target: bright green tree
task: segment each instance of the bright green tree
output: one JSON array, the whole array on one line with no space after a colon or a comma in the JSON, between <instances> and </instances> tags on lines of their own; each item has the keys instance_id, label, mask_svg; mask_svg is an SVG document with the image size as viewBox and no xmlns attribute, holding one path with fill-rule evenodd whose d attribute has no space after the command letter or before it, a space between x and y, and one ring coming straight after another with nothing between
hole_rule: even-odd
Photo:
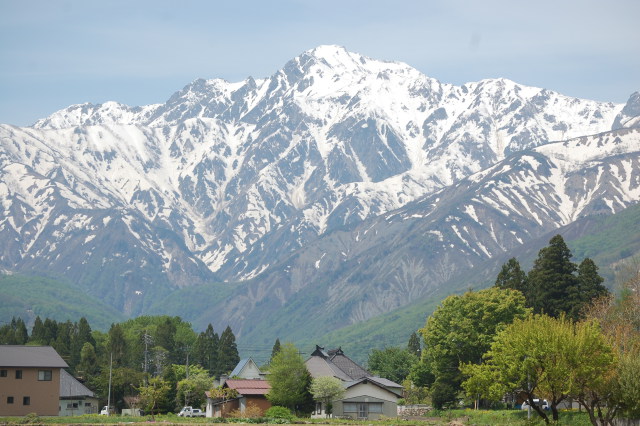
<instances>
[{"instance_id":1,"label":"bright green tree","mask_svg":"<svg viewBox=\"0 0 640 426\"><path fill-rule=\"evenodd\" d=\"M267 396L272 405L283 406L297 412L308 409L306 407L313 398L309 390L311 378L303 359L298 350L292 343L285 343L273 359L270 366L269 374L267 378L271 387Z\"/></svg>"},{"instance_id":2,"label":"bright green tree","mask_svg":"<svg viewBox=\"0 0 640 426\"><path fill-rule=\"evenodd\" d=\"M177 382L177 393L176 400L179 405L189 405L197 407L201 407L205 404L206 400L205 392L211 389L213 384L213 379L209 376L208 371L198 366L194 365L189 367L189 376Z\"/></svg>"},{"instance_id":3,"label":"bright green tree","mask_svg":"<svg viewBox=\"0 0 640 426\"><path fill-rule=\"evenodd\" d=\"M462 377L458 368L461 363L480 363L483 355L489 348L497 332L517 318L524 318L530 312L525 306L525 299L521 292L515 290L494 287L476 292L468 292L461 296L448 296L428 319L424 328L420 330L425 342L421 362L426 366L417 370L427 370L433 375L434 381L431 385L434 407L441 408L455 402L462 381Z\"/></svg>"},{"instance_id":4,"label":"bright green tree","mask_svg":"<svg viewBox=\"0 0 640 426\"><path fill-rule=\"evenodd\" d=\"M314 399L323 403L325 407L325 412L328 418L332 414L333 402L342 399L346 391L342 381L332 376L325 376L319 377L313 379L310 387L310 391Z\"/></svg>"},{"instance_id":5,"label":"bright green tree","mask_svg":"<svg viewBox=\"0 0 640 426\"><path fill-rule=\"evenodd\" d=\"M168 394L170 389L169 384L159 377L154 377L149 380L148 384L143 385L138 388L141 401L146 411L150 412L154 421L155 421L156 410L163 400L167 399Z\"/></svg>"},{"instance_id":6,"label":"bright green tree","mask_svg":"<svg viewBox=\"0 0 640 426\"><path fill-rule=\"evenodd\" d=\"M389 347L382 350L373 349L370 354L368 360L368 367L369 371L376 375L393 381L397 383L402 383L408 376L414 364L418 362L418 357L408 349L404 349L396 347Z\"/></svg>"},{"instance_id":7,"label":"bright green tree","mask_svg":"<svg viewBox=\"0 0 640 426\"><path fill-rule=\"evenodd\" d=\"M468 363L461 366L461 371L467 378L463 386L469 396L475 397L479 395L492 400L500 400L506 393L519 391L524 394L534 410L549 424L550 420L545 412L533 402L534 397L548 399L554 422L558 421L558 405L569 397L578 395L600 385L616 361L614 352L602 333L597 322L593 321L577 323L564 317L554 318L544 315L533 315L523 319L517 319L498 334L489 351L484 355L485 362L481 365Z\"/></svg>"}]
</instances>

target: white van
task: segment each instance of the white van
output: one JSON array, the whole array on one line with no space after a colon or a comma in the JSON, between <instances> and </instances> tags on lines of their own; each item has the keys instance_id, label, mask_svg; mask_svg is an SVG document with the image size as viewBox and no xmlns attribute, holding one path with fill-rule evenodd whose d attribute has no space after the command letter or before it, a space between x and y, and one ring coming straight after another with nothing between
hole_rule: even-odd
<instances>
[{"instance_id":1,"label":"white van","mask_svg":"<svg viewBox=\"0 0 640 426\"><path fill-rule=\"evenodd\" d=\"M550 408L547 400L534 399L533 401L536 406L540 406L543 410L549 410ZM530 407L528 401L524 401L521 408L522 410L526 410Z\"/></svg>"}]
</instances>

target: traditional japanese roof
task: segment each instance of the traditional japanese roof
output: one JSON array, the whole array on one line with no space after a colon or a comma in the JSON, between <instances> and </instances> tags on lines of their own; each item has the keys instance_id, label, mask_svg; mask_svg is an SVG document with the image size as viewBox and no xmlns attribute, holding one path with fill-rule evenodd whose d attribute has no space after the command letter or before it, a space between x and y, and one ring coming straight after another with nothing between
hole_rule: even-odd
<instances>
[{"instance_id":1,"label":"traditional japanese roof","mask_svg":"<svg viewBox=\"0 0 640 426\"><path fill-rule=\"evenodd\" d=\"M51 346L34 346L12 345L0 345L0 366L5 367L26 367L24 368L34 367L67 368L67 364Z\"/></svg>"},{"instance_id":2,"label":"traditional japanese roof","mask_svg":"<svg viewBox=\"0 0 640 426\"><path fill-rule=\"evenodd\" d=\"M269 392L270 388L269 382L265 380L255 379L230 379L225 382L224 386L229 388L234 389L241 395L245 396L252 395L265 395Z\"/></svg>"},{"instance_id":3,"label":"traditional japanese roof","mask_svg":"<svg viewBox=\"0 0 640 426\"><path fill-rule=\"evenodd\" d=\"M60 374L60 398L82 397L84 396L91 397L95 397L94 392L89 389L64 369L61 369Z\"/></svg>"},{"instance_id":4,"label":"traditional japanese roof","mask_svg":"<svg viewBox=\"0 0 640 426\"><path fill-rule=\"evenodd\" d=\"M359 379L365 377L372 376L369 372L345 355L341 348L325 351L324 348L317 346L306 363L308 369L313 377L329 376L333 376L345 381L350 381Z\"/></svg>"}]
</instances>

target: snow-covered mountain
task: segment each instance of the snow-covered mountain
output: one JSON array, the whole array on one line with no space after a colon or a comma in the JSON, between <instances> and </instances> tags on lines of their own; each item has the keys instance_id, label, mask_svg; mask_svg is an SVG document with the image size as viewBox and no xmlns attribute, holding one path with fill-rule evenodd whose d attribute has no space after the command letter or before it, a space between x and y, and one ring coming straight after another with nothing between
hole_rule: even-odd
<instances>
[{"instance_id":1,"label":"snow-covered mountain","mask_svg":"<svg viewBox=\"0 0 640 426\"><path fill-rule=\"evenodd\" d=\"M465 240L477 256L490 256L527 238L526 224L548 230L594 211L613 212L639 200L640 196L624 179L637 179L637 163L593 176L586 171L600 152L637 156L638 144L633 132L624 129L637 125L638 95L625 105L582 100L498 78L457 86L441 83L402 63L376 61L335 46L322 46L298 56L269 78L231 83L221 80L195 80L163 104L135 107L115 103L75 105L55 113L27 128L0 125L0 199L4 210L0 221L0 268L15 271L39 271L61 276L81 285L130 315L147 311L152 303L177 288L217 280L235 282L259 277L246 286L253 307L266 297L276 297L276 307L287 303L319 273L328 273L319 266L332 259L336 268L345 248L337 243L329 250L324 244L365 223L378 223L412 209L417 221L454 203L441 194L467 194L467 227L432 229L428 235L443 242ZM416 292L423 295L429 289L390 288L393 296L378 305L354 302L347 321L358 321L402 304ZM481 232L493 236L481 214L483 207L508 218L513 228L488 242L473 237ZM478 206L471 192L462 190L504 169L503 178ZM333 285L329 302L356 297L364 279ZM294 255L314 260L303 270L280 268ZM232 302L225 302L226 320L239 321ZM513 161L522 161L523 175L505 173ZM563 151L555 146L572 146L583 139L587 145ZM611 188L599 185L603 178L611 180ZM525 202L517 188L529 191ZM435 270L434 265L425 262L420 268ZM322 246L316 255L303 254Z\"/></svg>"}]
</instances>

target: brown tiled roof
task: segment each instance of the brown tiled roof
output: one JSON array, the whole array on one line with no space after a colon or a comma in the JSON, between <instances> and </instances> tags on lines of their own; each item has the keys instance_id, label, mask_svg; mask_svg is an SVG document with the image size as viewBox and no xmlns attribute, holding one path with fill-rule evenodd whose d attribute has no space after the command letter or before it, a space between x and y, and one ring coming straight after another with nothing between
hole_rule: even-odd
<instances>
[{"instance_id":1,"label":"brown tiled roof","mask_svg":"<svg viewBox=\"0 0 640 426\"><path fill-rule=\"evenodd\" d=\"M11 345L0 345L0 367L39 367L62 368L68 368L67 364L51 346L33 346Z\"/></svg>"},{"instance_id":2,"label":"brown tiled roof","mask_svg":"<svg viewBox=\"0 0 640 426\"><path fill-rule=\"evenodd\" d=\"M225 382L225 386L235 390L241 395L266 395L270 389L270 385L268 381L264 380L256 379L230 379Z\"/></svg>"}]
</instances>

